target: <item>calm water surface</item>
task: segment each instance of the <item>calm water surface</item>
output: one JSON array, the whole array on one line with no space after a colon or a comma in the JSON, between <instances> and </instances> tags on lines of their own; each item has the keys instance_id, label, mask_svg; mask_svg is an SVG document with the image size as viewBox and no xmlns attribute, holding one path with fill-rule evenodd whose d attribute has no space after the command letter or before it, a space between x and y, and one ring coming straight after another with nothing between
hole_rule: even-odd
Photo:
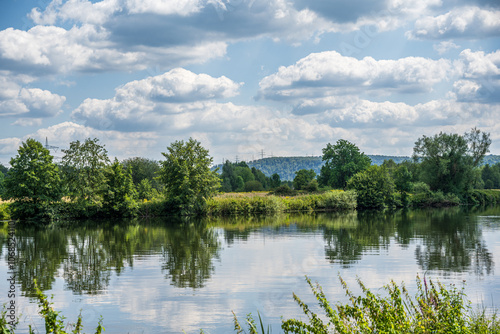
<instances>
[{"instance_id":1,"label":"calm water surface","mask_svg":"<svg viewBox=\"0 0 500 334\"><path fill-rule=\"evenodd\" d=\"M45 332L31 293L32 281L35 277L47 295L54 294L53 305L74 323L80 310L84 318L84 331L91 332L96 326L99 316L103 316L106 333L196 333L202 328L208 333L233 333L232 310L242 319L247 313L259 311L266 323L271 324L274 333L279 333L281 318L302 317L299 307L293 302L292 291L313 306L314 299L304 279L304 274L321 284L330 301L347 301L338 280L339 273L356 293L356 277L360 277L368 287L376 291L393 279L397 282L404 281L411 292L415 291L416 274L438 279L445 284L455 283L460 286L465 279L467 294L474 304L500 307L500 274L500 207L466 211L458 208L375 214L345 213L341 214L290 215L260 218L242 218L183 221L173 219L66 223L62 226L39 229L17 228L17 256L16 269L18 274L16 302L22 315L18 333L27 333L27 324L33 324L40 334ZM0 277L7 277L6 232L6 227L0 233ZM7 300L7 280L1 279L0 286L2 304Z\"/></svg>"}]
</instances>

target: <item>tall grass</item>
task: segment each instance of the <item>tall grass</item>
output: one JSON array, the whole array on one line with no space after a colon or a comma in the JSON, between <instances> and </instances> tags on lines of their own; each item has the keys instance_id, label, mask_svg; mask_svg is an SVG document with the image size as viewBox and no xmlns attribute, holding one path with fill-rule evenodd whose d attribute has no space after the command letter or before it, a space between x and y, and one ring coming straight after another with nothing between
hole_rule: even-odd
<instances>
[{"instance_id":1,"label":"tall grass","mask_svg":"<svg viewBox=\"0 0 500 334\"><path fill-rule=\"evenodd\" d=\"M413 298L404 285L399 286L393 281L384 287L385 296L375 294L367 288L359 278L357 281L362 291L362 295L357 296L352 293L343 279L339 277L343 288L350 302L344 304L339 303L334 306L328 301L319 283L314 284L306 277L308 283L324 315L318 315L294 293L294 299L307 317L307 322L295 319L283 320L282 327L285 333L412 333L500 333L500 322L496 313L492 315L487 315L486 311L473 312L463 288L459 289L452 285L448 288L439 282L428 281L417 276L417 293Z\"/></svg>"},{"instance_id":2,"label":"tall grass","mask_svg":"<svg viewBox=\"0 0 500 334\"><path fill-rule=\"evenodd\" d=\"M309 194L290 197L288 196L264 195L261 193L227 194L209 199L206 206L206 214L214 216L222 216L244 214L253 214L287 212L314 211L342 211L356 208L356 195L354 191L340 191L336 190L318 194Z\"/></svg>"}]
</instances>

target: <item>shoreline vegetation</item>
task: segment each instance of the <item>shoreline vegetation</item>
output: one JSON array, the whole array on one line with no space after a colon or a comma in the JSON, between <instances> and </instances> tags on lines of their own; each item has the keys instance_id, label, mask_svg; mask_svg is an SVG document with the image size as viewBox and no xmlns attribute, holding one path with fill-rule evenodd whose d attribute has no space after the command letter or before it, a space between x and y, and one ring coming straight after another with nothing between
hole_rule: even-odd
<instances>
[{"instance_id":1,"label":"shoreline vegetation","mask_svg":"<svg viewBox=\"0 0 500 334\"><path fill-rule=\"evenodd\" d=\"M343 212L355 210L362 211L358 208L357 199L357 194L355 190L331 190L317 193L302 193L286 196L281 196L266 192L221 193L207 200L205 205L197 208L196 216L205 216L222 217L226 216L271 215L281 213L291 213L298 212L302 213L323 212ZM79 219L121 217L140 217L147 218L171 216L180 214L174 204L162 199L155 198L151 200L146 199L135 203L119 213L115 212L111 213L99 203L91 205L83 205L68 201L63 201L51 204L47 210L50 220ZM492 189L477 189L471 191L461 198L453 194L446 194L430 191L408 194L408 203L403 206L400 193L395 193L392 197L392 205L385 209L422 208L460 206L483 206L500 204L500 190ZM10 209L12 202L0 201L0 220L11 220Z\"/></svg>"}]
</instances>

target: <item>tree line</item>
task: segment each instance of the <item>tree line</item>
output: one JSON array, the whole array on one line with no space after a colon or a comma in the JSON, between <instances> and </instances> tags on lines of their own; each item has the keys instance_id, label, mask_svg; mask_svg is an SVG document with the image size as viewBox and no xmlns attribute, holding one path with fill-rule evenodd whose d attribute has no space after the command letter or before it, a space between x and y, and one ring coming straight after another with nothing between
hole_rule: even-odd
<instances>
[{"instance_id":1,"label":"tree line","mask_svg":"<svg viewBox=\"0 0 500 334\"><path fill-rule=\"evenodd\" d=\"M333 144L329 143L323 150L322 165L319 175L312 169L297 170L293 181L282 181L279 174L275 173L268 177L262 171L243 162L237 163L225 162L220 173L211 169L213 160L201 143L193 139L173 142L163 154L164 160L158 161L137 157L119 161L111 161L104 145L96 138L71 142L59 164L55 164L49 151L39 142L29 138L19 147L17 155L10 160L10 170L1 165L0 182L0 196L5 200L12 201L9 205L13 218L68 216L132 215L140 209L141 203L155 201L167 213L177 212L189 214L202 212L207 200L219 192L273 191L276 195L292 195L305 192L319 192L334 189L352 189L357 192L358 208L367 209L410 205L410 198L415 203L427 203L431 200L454 203L463 201L472 189L500 189L500 164L480 166L491 143L490 135L475 128L463 135L442 133L429 137L423 136L416 141L411 160L405 160L398 163L391 159L380 165L372 165L371 159L354 144L342 138Z\"/></svg>"}]
</instances>

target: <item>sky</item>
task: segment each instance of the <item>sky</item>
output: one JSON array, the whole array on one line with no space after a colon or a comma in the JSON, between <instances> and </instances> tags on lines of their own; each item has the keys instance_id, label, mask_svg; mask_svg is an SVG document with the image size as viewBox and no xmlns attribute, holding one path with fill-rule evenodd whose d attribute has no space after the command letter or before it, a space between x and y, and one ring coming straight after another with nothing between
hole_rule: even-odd
<instances>
[{"instance_id":1,"label":"sky","mask_svg":"<svg viewBox=\"0 0 500 334\"><path fill-rule=\"evenodd\" d=\"M118 0L1 0L0 9L0 163L7 165L23 141L30 137L60 148L51 152L58 158L71 141L98 138L110 155L121 160L137 156L159 160L172 142L194 138L208 149L216 164L226 160L249 160L272 156L319 156L326 145L343 138L356 144L365 154L411 155L416 140L424 135L431 136L440 132L463 134L474 127L491 134L490 154L500 154L500 3L496 0Z\"/></svg>"}]
</instances>

